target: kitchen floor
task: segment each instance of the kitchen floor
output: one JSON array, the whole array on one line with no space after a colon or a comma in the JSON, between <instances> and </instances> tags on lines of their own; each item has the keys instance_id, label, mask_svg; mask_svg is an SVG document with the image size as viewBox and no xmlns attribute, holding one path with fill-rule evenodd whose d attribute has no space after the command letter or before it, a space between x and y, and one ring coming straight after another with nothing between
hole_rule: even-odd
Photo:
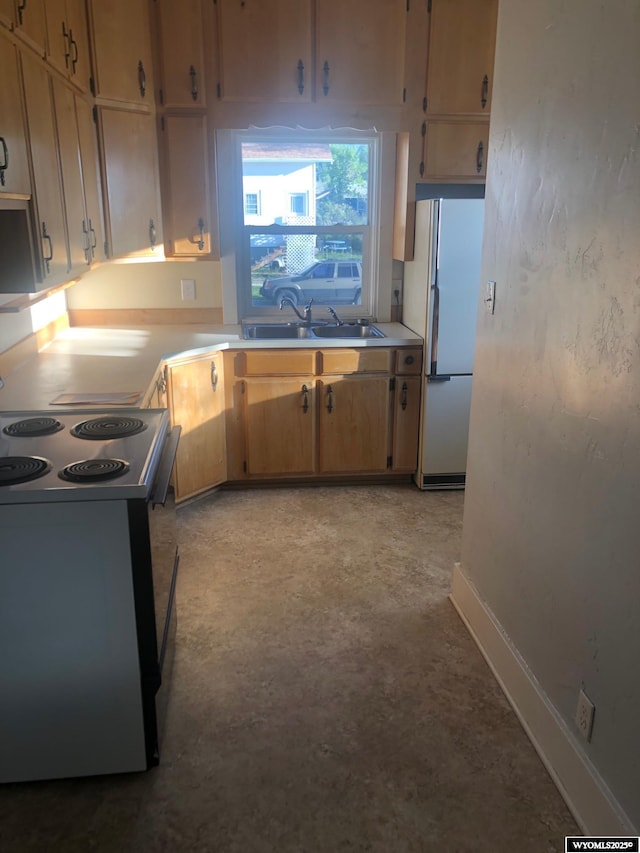
<instances>
[{"instance_id":1,"label":"kitchen floor","mask_svg":"<svg viewBox=\"0 0 640 853\"><path fill-rule=\"evenodd\" d=\"M181 571L178 592L179 621L173 685L160 767L139 775L7 785L0 791L0 849L5 853L99 851L109 852L289 853L477 851L562 851L564 836L579 831L448 598L452 565L459 557L464 495L460 492L423 493L410 485L263 489L221 492L180 509Z\"/></svg>"}]
</instances>

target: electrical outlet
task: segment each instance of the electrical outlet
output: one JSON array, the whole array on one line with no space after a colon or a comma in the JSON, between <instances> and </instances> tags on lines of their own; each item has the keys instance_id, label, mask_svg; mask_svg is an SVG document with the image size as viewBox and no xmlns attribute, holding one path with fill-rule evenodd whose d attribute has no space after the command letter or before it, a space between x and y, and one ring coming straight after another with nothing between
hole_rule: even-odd
<instances>
[{"instance_id":1,"label":"electrical outlet","mask_svg":"<svg viewBox=\"0 0 640 853\"><path fill-rule=\"evenodd\" d=\"M589 742L591 740L595 711L595 706L589 699L582 688L579 693L575 719L578 730L585 740Z\"/></svg>"},{"instance_id":2,"label":"electrical outlet","mask_svg":"<svg viewBox=\"0 0 640 853\"><path fill-rule=\"evenodd\" d=\"M183 301L192 301L196 299L196 284L195 279L181 279L181 295Z\"/></svg>"}]
</instances>

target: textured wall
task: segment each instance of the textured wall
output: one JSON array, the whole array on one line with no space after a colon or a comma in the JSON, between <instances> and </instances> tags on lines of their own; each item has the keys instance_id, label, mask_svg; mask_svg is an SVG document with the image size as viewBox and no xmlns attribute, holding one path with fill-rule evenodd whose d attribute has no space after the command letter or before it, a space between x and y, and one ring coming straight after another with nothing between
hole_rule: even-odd
<instances>
[{"instance_id":1,"label":"textured wall","mask_svg":"<svg viewBox=\"0 0 640 853\"><path fill-rule=\"evenodd\" d=\"M463 567L571 729L581 682L597 708L593 739L583 747L635 824L640 826L640 616L640 58L640 4L635 0L544 0L511 0L500 4L488 180L483 277L497 280L496 315L480 312L464 526Z\"/></svg>"}]
</instances>

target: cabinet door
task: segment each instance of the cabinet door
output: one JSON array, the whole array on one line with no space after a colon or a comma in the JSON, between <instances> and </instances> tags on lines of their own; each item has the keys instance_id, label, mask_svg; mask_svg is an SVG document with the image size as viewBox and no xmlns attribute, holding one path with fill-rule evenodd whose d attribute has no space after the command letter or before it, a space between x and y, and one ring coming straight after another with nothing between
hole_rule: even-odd
<instances>
[{"instance_id":1,"label":"cabinet door","mask_svg":"<svg viewBox=\"0 0 640 853\"><path fill-rule=\"evenodd\" d=\"M392 464L392 471L414 472L417 468L417 461L419 430L421 378L417 376L398 376L396 380L394 411Z\"/></svg>"},{"instance_id":2,"label":"cabinet door","mask_svg":"<svg viewBox=\"0 0 640 853\"><path fill-rule=\"evenodd\" d=\"M222 353L215 353L198 360L168 366L168 381L169 403L172 424L182 427L175 468L176 498L181 500L213 487L226 479L226 463L224 387Z\"/></svg>"},{"instance_id":3,"label":"cabinet door","mask_svg":"<svg viewBox=\"0 0 640 853\"><path fill-rule=\"evenodd\" d=\"M205 116L167 116L163 120L163 132L161 136L164 146L164 183L165 195L163 201L165 236L167 243L167 253L177 257L210 255L212 250L210 208L211 204L208 162L207 123Z\"/></svg>"},{"instance_id":4,"label":"cabinet door","mask_svg":"<svg viewBox=\"0 0 640 853\"><path fill-rule=\"evenodd\" d=\"M14 5L13 0L0 0L0 24L10 29L13 29L15 20L14 15Z\"/></svg>"},{"instance_id":5,"label":"cabinet door","mask_svg":"<svg viewBox=\"0 0 640 853\"><path fill-rule=\"evenodd\" d=\"M99 177L97 143L96 126L94 122L91 105L81 98L76 96L76 110L85 201L86 227L88 231L92 262L105 260L103 215L102 210L102 197Z\"/></svg>"},{"instance_id":6,"label":"cabinet door","mask_svg":"<svg viewBox=\"0 0 640 853\"><path fill-rule=\"evenodd\" d=\"M316 58L316 100L360 104L403 105L407 16L407 0L379 0L375 4L368 0L318 0L317 7Z\"/></svg>"},{"instance_id":7,"label":"cabinet door","mask_svg":"<svg viewBox=\"0 0 640 853\"><path fill-rule=\"evenodd\" d=\"M45 8L44 0L17 0L17 10L16 33L36 51L40 56L45 57L47 40Z\"/></svg>"},{"instance_id":8,"label":"cabinet door","mask_svg":"<svg viewBox=\"0 0 640 853\"><path fill-rule=\"evenodd\" d=\"M22 54L22 65L30 138L30 149L35 186L34 190L37 214L36 222L42 263L41 273L43 282L54 284L65 280L69 269L64 224L64 213L57 155L57 144L49 77L44 67L29 55Z\"/></svg>"},{"instance_id":9,"label":"cabinet door","mask_svg":"<svg viewBox=\"0 0 640 853\"><path fill-rule=\"evenodd\" d=\"M85 92L89 91L90 85L91 68L89 46L88 26L85 0L66 0L66 19L69 33L70 45L69 74L71 81Z\"/></svg>"},{"instance_id":10,"label":"cabinet door","mask_svg":"<svg viewBox=\"0 0 640 853\"><path fill-rule=\"evenodd\" d=\"M427 81L427 105L429 114L489 114L493 71L498 0L432 0Z\"/></svg>"},{"instance_id":11,"label":"cabinet door","mask_svg":"<svg viewBox=\"0 0 640 853\"><path fill-rule=\"evenodd\" d=\"M26 138L19 81L17 55L14 47L7 41L1 41L0 46L0 78L3 82L0 86L0 192L17 193L28 195L32 192L28 166Z\"/></svg>"},{"instance_id":12,"label":"cabinet door","mask_svg":"<svg viewBox=\"0 0 640 853\"><path fill-rule=\"evenodd\" d=\"M319 439L320 451L320 473L380 473L387 471L387 458L389 442L389 413L390 401L389 378L377 376L327 377L320 384L321 403Z\"/></svg>"},{"instance_id":13,"label":"cabinet door","mask_svg":"<svg viewBox=\"0 0 640 853\"><path fill-rule=\"evenodd\" d=\"M159 101L167 107L206 106L203 37L203 15L202 0L159 0L158 9L160 17L159 40L162 70L162 95Z\"/></svg>"},{"instance_id":14,"label":"cabinet door","mask_svg":"<svg viewBox=\"0 0 640 853\"><path fill-rule=\"evenodd\" d=\"M460 122L433 121L427 123L425 139L424 171L422 176L426 178L468 180L484 181L486 174L486 167L488 147L489 126L487 122Z\"/></svg>"},{"instance_id":15,"label":"cabinet door","mask_svg":"<svg viewBox=\"0 0 640 853\"><path fill-rule=\"evenodd\" d=\"M154 117L148 114L104 108L100 108L100 117L103 160L106 180L103 185L106 189L105 210L110 255L117 256L149 254L161 241L161 229L156 128Z\"/></svg>"},{"instance_id":16,"label":"cabinet door","mask_svg":"<svg viewBox=\"0 0 640 853\"><path fill-rule=\"evenodd\" d=\"M71 68L72 46L69 31L69 25L66 13L66 0L47 0L45 8L46 16L47 42L47 60L63 74L69 77Z\"/></svg>"},{"instance_id":17,"label":"cabinet door","mask_svg":"<svg viewBox=\"0 0 640 853\"><path fill-rule=\"evenodd\" d=\"M311 101L311 65L312 25L311 0L221 0L217 3L219 41L221 98L226 101L248 101L305 103Z\"/></svg>"},{"instance_id":18,"label":"cabinet door","mask_svg":"<svg viewBox=\"0 0 640 853\"><path fill-rule=\"evenodd\" d=\"M52 81L60 159L64 192L64 201L68 233L70 265L72 273L79 273L91 263L90 237L85 211L79 144L74 95L72 90L56 79Z\"/></svg>"},{"instance_id":19,"label":"cabinet door","mask_svg":"<svg viewBox=\"0 0 640 853\"><path fill-rule=\"evenodd\" d=\"M253 378L245 380L246 465L248 475L295 475L312 474L316 471L315 432L314 379L308 376L299 377Z\"/></svg>"},{"instance_id":20,"label":"cabinet door","mask_svg":"<svg viewBox=\"0 0 640 853\"><path fill-rule=\"evenodd\" d=\"M102 0L91 0L89 7L94 54L96 96L132 103L153 105L153 87L150 30L147 0L111 0L107 3Z\"/></svg>"}]
</instances>

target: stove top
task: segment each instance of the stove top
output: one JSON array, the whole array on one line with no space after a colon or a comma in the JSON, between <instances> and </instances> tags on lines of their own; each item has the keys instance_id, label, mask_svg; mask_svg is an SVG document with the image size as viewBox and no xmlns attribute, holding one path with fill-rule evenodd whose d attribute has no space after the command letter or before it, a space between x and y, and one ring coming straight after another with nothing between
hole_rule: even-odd
<instances>
[{"instance_id":1,"label":"stove top","mask_svg":"<svg viewBox=\"0 0 640 853\"><path fill-rule=\"evenodd\" d=\"M67 409L47 412L0 412L0 504L52 501L103 500L148 496L154 480L169 426L168 412L163 409L130 409L106 410Z\"/></svg>"}]
</instances>

